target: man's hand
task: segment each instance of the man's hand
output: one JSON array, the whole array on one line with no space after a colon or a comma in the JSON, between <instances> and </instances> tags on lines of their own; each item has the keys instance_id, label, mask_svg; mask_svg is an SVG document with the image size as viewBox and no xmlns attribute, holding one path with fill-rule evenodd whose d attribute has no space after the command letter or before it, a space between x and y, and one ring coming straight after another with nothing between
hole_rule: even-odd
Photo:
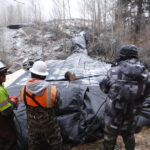
<instances>
[{"instance_id":1,"label":"man's hand","mask_svg":"<svg viewBox=\"0 0 150 150\"><path fill-rule=\"evenodd\" d=\"M19 100L17 96L10 96L9 99L10 101L16 104L17 104Z\"/></svg>"},{"instance_id":2,"label":"man's hand","mask_svg":"<svg viewBox=\"0 0 150 150\"><path fill-rule=\"evenodd\" d=\"M105 93L107 94L109 92L110 84L109 80L107 79L103 79L100 83L99 85L101 90Z\"/></svg>"},{"instance_id":3,"label":"man's hand","mask_svg":"<svg viewBox=\"0 0 150 150\"><path fill-rule=\"evenodd\" d=\"M17 109L18 105L18 102L19 100L17 96L10 96L9 98L10 102L12 105L12 109Z\"/></svg>"}]
</instances>

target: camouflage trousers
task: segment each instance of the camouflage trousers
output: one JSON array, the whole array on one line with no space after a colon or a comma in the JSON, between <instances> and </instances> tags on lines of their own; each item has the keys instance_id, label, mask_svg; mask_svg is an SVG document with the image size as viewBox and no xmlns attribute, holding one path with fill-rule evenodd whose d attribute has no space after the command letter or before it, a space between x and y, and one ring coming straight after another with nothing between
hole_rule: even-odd
<instances>
[{"instance_id":1,"label":"camouflage trousers","mask_svg":"<svg viewBox=\"0 0 150 150\"><path fill-rule=\"evenodd\" d=\"M53 109L47 110L39 108L35 109L36 108L28 108L27 114L28 120L28 135L29 139L28 141L29 146L29 150L62 150L62 139L60 127L54 112Z\"/></svg>"},{"instance_id":2,"label":"camouflage trousers","mask_svg":"<svg viewBox=\"0 0 150 150\"><path fill-rule=\"evenodd\" d=\"M115 148L117 137L118 135L122 136L125 146L126 150L134 150L135 148L135 139L133 131L119 131L116 129L115 129L105 126L104 135L104 150L114 150Z\"/></svg>"},{"instance_id":3,"label":"camouflage trousers","mask_svg":"<svg viewBox=\"0 0 150 150\"><path fill-rule=\"evenodd\" d=\"M63 150L62 143L62 141L61 136L58 136L54 135L50 132L45 133L41 133L29 132L29 149L27 150Z\"/></svg>"}]
</instances>

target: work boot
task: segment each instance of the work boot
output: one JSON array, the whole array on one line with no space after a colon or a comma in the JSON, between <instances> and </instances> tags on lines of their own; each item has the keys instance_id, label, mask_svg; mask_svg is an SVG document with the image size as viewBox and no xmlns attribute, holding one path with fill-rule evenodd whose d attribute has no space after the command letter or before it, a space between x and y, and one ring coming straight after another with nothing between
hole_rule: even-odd
<instances>
[{"instance_id":1,"label":"work boot","mask_svg":"<svg viewBox=\"0 0 150 150\"><path fill-rule=\"evenodd\" d=\"M135 139L134 134L131 134L129 135L124 136L123 134L123 139L125 146L126 150L135 150Z\"/></svg>"}]
</instances>

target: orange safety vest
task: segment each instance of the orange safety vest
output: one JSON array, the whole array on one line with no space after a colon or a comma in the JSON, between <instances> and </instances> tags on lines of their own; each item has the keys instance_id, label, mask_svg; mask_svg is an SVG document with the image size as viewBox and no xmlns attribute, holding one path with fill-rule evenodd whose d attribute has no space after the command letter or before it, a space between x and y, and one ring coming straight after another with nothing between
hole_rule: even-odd
<instances>
[{"instance_id":1,"label":"orange safety vest","mask_svg":"<svg viewBox=\"0 0 150 150\"><path fill-rule=\"evenodd\" d=\"M49 87L45 89L43 94L39 96L32 94L30 91L26 89L26 86L23 87L21 91L21 101L25 103L25 105L35 107L39 106L45 108L53 108L55 106L56 92L56 86L52 85L50 86Z\"/></svg>"}]
</instances>

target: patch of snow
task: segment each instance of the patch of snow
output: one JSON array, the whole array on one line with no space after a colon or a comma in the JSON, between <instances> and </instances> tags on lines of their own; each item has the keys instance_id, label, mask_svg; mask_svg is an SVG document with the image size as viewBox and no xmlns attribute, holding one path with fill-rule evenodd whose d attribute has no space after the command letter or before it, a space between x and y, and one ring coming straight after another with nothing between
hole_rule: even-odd
<instances>
[{"instance_id":1,"label":"patch of snow","mask_svg":"<svg viewBox=\"0 0 150 150\"><path fill-rule=\"evenodd\" d=\"M25 58L30 58L30 57L34 58L37 56L42 56L44 60L53 59L63 59L67 57L69 55L67 50L70 50L71 46L71 39L65 38L66 37L58 38L56 35L53 30L51 32L49 27L48 29L50 30L42 30L42 28L34 26L29 26L31 27L26 27L18 29L9 29L5 27L1 28L0 29L0 51L4 56L8 55L7 56L6 58L2 58L1 57L4 57L1 55L0 59L2 59L10 65L18 64L22 67L22 63ZM55 40L51 39L55 36L57 38ZM64 41L66 41L67 39L67 41L64 46Z\"/></svg>"}]
</instances>

